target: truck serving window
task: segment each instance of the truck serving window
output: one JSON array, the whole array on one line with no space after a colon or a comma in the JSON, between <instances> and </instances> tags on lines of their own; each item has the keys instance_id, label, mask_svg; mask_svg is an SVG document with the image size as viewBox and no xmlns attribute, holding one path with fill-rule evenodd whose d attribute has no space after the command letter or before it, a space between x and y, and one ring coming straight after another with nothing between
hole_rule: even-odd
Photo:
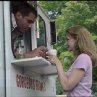
<instances>
[{"instance_id":1,"label":"truck serving window","mask_svg":"<svg viewBox=\"0 0 97 97\"><path fill-rule=\"evenodd\" d=\"M19 55L20 53L24 53L28 52L32 50L31 39L31 28L30 28L26 31L24 33L19 30L17 25L16 22L14 14L16 12L14 12L16 8L18 5L19 4L21 3L19 2L10 2L10 8L11 14L10 12L11 16L11 43L12 51L14 58L20 59L18 58L20 58Z\"/></svg>"}]
</instances>

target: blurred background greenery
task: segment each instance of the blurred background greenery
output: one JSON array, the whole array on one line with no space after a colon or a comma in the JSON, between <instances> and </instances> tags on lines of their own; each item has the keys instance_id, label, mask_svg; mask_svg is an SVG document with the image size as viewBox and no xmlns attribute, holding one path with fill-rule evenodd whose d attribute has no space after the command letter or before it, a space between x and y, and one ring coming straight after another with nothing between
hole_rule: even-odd
<instances>
[{"instance_id":1,"label":"blurred background greenery","mask_svg":"<svg viewBox=\"0 0 97 97\"><path fill-rule=\"evenodd\" d=\"M65 39L65 30L69 27L74 25L79 24L86 27L91 33L96 44L97 46L97 1L39 1L39 3L45 11L49 16L51 20L55 20L56 21L57 37L57 42L54 46L55 50L56 48L58 52L58 56L62 63L64 68L64 71L67 71L70 65L70 63L73 57L72 53L68 52L65 46L64 47ZM93 95L97 96L97 67L94 67L93 70L93 82L92 91ZM59 95L63 94L64 93L63 89L62 89L60 84L59 79L57 79L56 84L56 94Z\"/></svg>"}]
</instances>

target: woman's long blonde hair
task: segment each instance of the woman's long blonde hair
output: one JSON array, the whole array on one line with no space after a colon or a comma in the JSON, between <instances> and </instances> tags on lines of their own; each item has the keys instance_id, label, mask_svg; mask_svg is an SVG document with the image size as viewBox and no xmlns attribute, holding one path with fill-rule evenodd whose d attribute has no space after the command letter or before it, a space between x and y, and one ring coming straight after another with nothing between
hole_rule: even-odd
<instances>
[{"instance_id":1,"label":"woman's long blonde hair","mask_svg":"<svg viewBox=\"0 0 97 97\"><path fill-rule=\"evenodd\" d=\"M71 36L72 37L76 40L77 40L75 45L76 49L76 51L78 55L82 53L88 54L91 58L93 66L97 64L97 51L96 46L94 42L90 33L86 28L79 25L75 25L77 26L72 27L68 29L67 28L66 34Z\"/></svg>"}]
</instances>

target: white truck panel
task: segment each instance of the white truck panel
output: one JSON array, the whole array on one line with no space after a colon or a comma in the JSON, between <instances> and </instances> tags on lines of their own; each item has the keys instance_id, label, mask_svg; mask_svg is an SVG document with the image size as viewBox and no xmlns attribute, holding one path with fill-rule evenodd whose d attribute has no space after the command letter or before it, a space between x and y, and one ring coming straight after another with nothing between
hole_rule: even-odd
<instances>
[{"instance_id":1,"label":"white truck panel","mask_svg":"<svg viewBox=\"0 0 97 97\"><path fill-rule=\"evenodd\" d=\"M4 59L5 61L4 56L4 34L3 21L4 20L3 17L3 3L4 2L0 1L0 23L2 23L0 26L0 97L5 97L5 66Z\"/></svg>"},{"instance_id":2,"label":"white truck panel","mask_svg":"<svg viewBox=\"0 0 97 97\"><path fill-rule=\"evenodd\" d=\"M33 67L30 68L30 69L27 67L20 67L23 65L17 66L19 65L12 65L13 60L15 60L12 53L11 42L11 25L10 20L11 22L10 15L10 1L0 1L0 22L3 24L0 27L0 97L41 97L49 97L47 96L55 97L56 93L55 81L56 77L54 76L44 76L39 73L35 73L35 71L41 69L38 67L33 69ZM39 7L38 10L38 11L41 16L44 20L46 24L46 31L47 37L46 35L47 41L47 46L50 50L51 47L50 42L51 44L50 31L50 25L49 23L50 21L43 13ZM33 31L31 32L35 35L33 36L34 40L32 42L34 41L34 45L33 47L35 48L37 44L36 45L37 40L36 42L35 30L34 32L34 34ZM31 70L31 72L26 72L27 71L28 71ZM44 70L46 73L46 68ZM26 73L24 73L25 70ZM4 15L4 20L3 18ZM4 28L3 26L4 23ZM37 61L36 64L37 66ZM52 68L51 70L53 71ZM32 44L33 46L33 43Z\"/></svg>"}]
</instances>

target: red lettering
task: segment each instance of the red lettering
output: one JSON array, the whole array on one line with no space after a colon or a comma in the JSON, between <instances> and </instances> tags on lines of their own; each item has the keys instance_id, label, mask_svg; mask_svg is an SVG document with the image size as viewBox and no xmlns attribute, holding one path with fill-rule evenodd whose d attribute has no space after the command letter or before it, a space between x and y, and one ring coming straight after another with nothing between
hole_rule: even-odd
<instances>
[{"instance_id":1,"label":"red lettering","mask_svg":"<svg viewBox=\"0 0 97 97\"><path fill-rule=\"evenodd\" d=\"M30 79L30 89L32 89L32 79L30 77L29 81Z\"/></svg>"},{"instance_id":2,"label":"red lettering","mask_svg":"<svg viewBox=\"0 0 97 97\"><path fill-rule=\"evenodd\" d=\"M19 75L17 73L16 79L17 87L19 87L19 83L20 79L19 81Z\"/></svg>"},{"instance_id":3,"label":"red lettering","mask_svg":"<svg viewBox=\"0 0 97 97\"><path fill-rule=\"evenodd\" d=\"M17 87L29 89L37 90L41 91L45 90L45 83L43 82L41 82L37 80L33 79L29 77L27 77L20 75L17 74L16 77L16 81Z\"/></svg>"}]
</instances>

